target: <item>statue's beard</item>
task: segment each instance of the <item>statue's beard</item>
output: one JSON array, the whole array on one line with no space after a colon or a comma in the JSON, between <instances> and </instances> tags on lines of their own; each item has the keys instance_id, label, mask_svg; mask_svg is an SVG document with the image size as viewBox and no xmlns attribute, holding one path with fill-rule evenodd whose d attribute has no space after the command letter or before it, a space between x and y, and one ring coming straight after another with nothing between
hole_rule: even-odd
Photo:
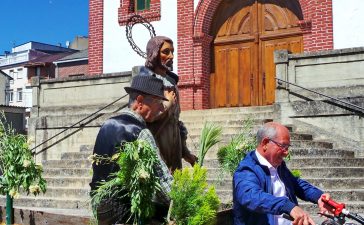
<instances>
[{"instance_id":1,"label":"statue's beard","mask_svg":"<svg viewBox=\"0 0 364 225\"><path fill-rule=\"evenodd\" d=\"M169 71L173 71L173 60L168 60L164 63L161 63L161 66L165 69Z\"/></svg>"}]
</instances>

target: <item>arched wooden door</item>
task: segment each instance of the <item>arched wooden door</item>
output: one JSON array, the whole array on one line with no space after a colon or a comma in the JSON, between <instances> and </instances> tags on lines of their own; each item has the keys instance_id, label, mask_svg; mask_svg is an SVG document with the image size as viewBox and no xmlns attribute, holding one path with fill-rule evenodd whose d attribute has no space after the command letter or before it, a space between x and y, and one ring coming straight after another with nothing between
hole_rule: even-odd
<instances>
[{"instance_id":1,"label":"arched wooden door","mask_svg":"<svg viewBox=\"0 0 364 225\"><path fill-rule=\"evenodd\" d=\"M210 100L212 108L225 107L267 105L273 104L275 99L275 66L273 56L274 50L282 49L286 49L294 53L303 52L303 41L302 34L298 25L298 21L303 18L298 1L294 0L254 0L240 1L228 0L222 2L218 9L212 25L212 34L215 38L213 48L212 72L210 82Z\"/></svg>"}]
</instances>

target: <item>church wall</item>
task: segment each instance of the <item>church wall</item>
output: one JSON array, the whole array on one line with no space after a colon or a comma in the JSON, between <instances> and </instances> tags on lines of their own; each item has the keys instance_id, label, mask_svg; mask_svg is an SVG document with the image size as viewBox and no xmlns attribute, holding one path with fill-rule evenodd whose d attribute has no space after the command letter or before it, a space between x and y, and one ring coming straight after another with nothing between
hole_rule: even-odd
<instances>
[{"instance_id":1,"label":"church wall","mask_svg":"<svg viewBox=\"0 0 364 225\"><path fill-rule=\"evenodd\" d=\"M334 44L334 48L336 49L356 47L360 47L364 46L364 32L362 32L364 29L364 23L362 22L364 19L363 8L364 10L364 1L360 0L333 0L333 18Z\"/></svg>"},{"instance_id":2,"label":"church wall","mask_svg":"<svg viewBox=\"0 0 364 225\"><path fill-rule=\"evenodd\" d=\"M160 0L151 0L152 4L157 3L160 8L159 15L151 19L151 23L155 28L157 35L169 36L175 42L175 55L174 72L178 73L180 77L179 85L181 97L181 105L183 110L209 108L210 48L213 38L209 33L211 22L217 8L221 0L190 0L182 1ZM361 23L363 15L359 12L364 6L363 0L349 0L344 2L340 0L299 0L303 14L303 20L299 22L303 34L304 52L311 52L359 46L364 46L364 33L358 32L364 27ZM126 71L130 71L132 66L144 64L144 59L132 50L125 36L125 23L120 22L121 18L125 21L129 15L123 11L125 2L131 2L131 0L122 1L90 0L90 43L90 51L89 55L90 65L90 74L96 74ZM135 25L133 29L133 37L136 44L144 50L147 42L150 37L148 31L141 25ZM100 8L101 3L102 16L94 8ZM93 38L93 34L97 34L98 38ZM100 30L100 19L102 23L102 29Z\"/></svg>"},{"instance_id":3,"label":"church wall","mask_svg":"<svg viewBox=\"0 0 364 225\"><path fill-rule=\"evenodd\" d=\"M119 15L118 11L121 5L121 1L114 1L104 0L103 23L104 40L103 41L103 73L108 73L126 71L131 71L132 66L144 64L144 59L133 51L127 40L125 32L125 25L120 26L118 17ZM160 20L151 22L157 35L169 36L176 44L177 40L177 17L176 13L177 9L177 1L165 0L160 0L160 13L161 17ZM147 42L150 38L149 31L144 26L139 24L134 26L132 32L134 42L145 52ZM177 58L174 63L175 67L174 71L177 72ZM175 53L175 58L177 55L177 47ZM153 4L152 0L151 4Z\"/></svg>"}]
</instances>

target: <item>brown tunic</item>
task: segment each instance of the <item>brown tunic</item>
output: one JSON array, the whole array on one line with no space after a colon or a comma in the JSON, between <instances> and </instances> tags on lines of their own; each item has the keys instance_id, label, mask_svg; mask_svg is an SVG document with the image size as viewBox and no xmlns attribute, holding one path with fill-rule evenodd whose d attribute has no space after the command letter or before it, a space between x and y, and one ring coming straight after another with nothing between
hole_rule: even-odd
<instances>
[{"instance_id":1,"label":"brown tunic","mask_svg":"<svg viewBox=\"0 0 364 225\"><path fill-rule=\"evenodd\" d=\"M179 95L177 87L172 81L169 77L165 77L158 75L156 76L163 80L165 87L170 89L174 89L177 99L176 104L167 109L169 111L160 119L152 123L148 123L148 127L151 131L156 141L160 151L162 157L168 167L172 172L176 169L182 169L182 157L187 154L189 154L189 150L186 146L187 133L183 123L179 121L180 113Z\"/></svg>"}]
</instances>

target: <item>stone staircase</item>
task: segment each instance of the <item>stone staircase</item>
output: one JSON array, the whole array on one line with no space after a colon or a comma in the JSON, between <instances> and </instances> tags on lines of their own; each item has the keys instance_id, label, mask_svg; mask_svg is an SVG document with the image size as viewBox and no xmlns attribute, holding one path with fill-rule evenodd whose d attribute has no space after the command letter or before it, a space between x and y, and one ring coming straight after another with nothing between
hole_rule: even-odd
<instances>
[{"instance_id":1,"label":"stone staircase","mask_svg":"<svg viewBox=\"0 0 364 225\"><path fill-rule=\"evenodd\" d=\"M292 159L287 162L289 169L299 169L302 174L302 178L310 182L321 189L331 194L332 198L339 202L346 202L346 208L352 211L363 215L364 211L364 158L355 158L354 152L349 149L340 149L335 147L334 143L326 140L315 140L312 134L305 132L301 132L299 128L292 125L288 125L291 135L291 145ZM204 122L213 122L223 127L222 141L214 147L207 153L204 164L208 169L208 181L212 184L214 184L222 202L229 205L232 201L232 178L228 175L221 176L217 159L216 154L219 148L227 143L233 135L238 133L241 126L241 120L249 118L254 120L254 130L260 125L275 118L272 107L267 106L265 107L252 107L245 111L240 108L234 109L219 109L188 112L183 112L182 119L189 131L188 146L197 154L196 147L198 147L200 133ZM304 209L315 215L318 210L315 205L301 201L300 204ZM314 216L316 222L323 220Z\"/></svg>"},{"instance_id":2,"label":"stone staircase","mask_svg":"<svg viewBox=\"0 0 364 225\"><path fill-rule=\"evenodd\" d=\"M348 209L363 215L364 211L364 158L355 158L354 152L349 149L337 149L332 142L315 140L311 134L299 132L301 131L292 124L289 128L291 132L292 158L288 163L290 169L299 169L302 173L302 177L317 186L329 192L335 200L346 203ZM50 160L44 161L44 175L48 184L48 189L46 194L37 197L23 196L13 202L16 207L34 208L45 211L59 211L63 213L87 217L91 216L89 192L89 184L92 172L91 163L87 158L92 152L92 143L89 145L80 147L80 152L63 153L60 160ZM187 111L182 113L181 119L189 130L188 145L191 150L196 152L202 127L205 121L213 122L223 127L223 141L212 148L206 156L204 165L208 168L208 182L214 184L222 202L229 205L232 199L232 178L228 175L221 176L216 155L218 148L229 142L232 136L238 133L241 128L242 120L250 118L254 124L254 131L260 125L275 118L274 108L270 106L263 107L233 108ZM301 202L302 208L316 214L317 210L313 204ZM0 198L0 205L5 205L5 198Z\"/></svg>"}]
</instances>

